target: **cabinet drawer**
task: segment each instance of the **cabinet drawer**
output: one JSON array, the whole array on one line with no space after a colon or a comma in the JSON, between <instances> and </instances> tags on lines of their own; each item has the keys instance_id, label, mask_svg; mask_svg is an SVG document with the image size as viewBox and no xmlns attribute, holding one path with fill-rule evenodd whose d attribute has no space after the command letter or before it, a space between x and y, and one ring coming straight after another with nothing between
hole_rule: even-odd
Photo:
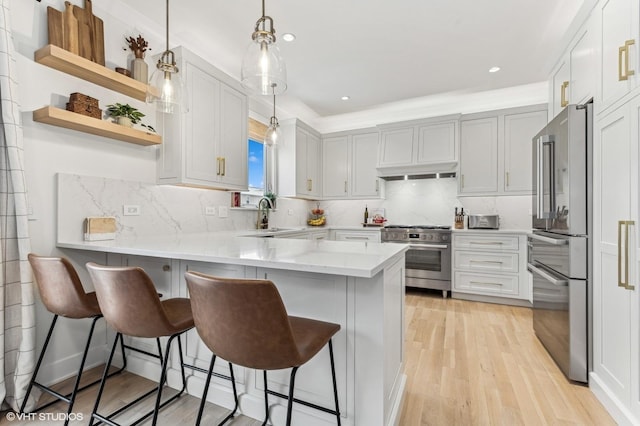
<instances>
[{"instance_id":1,"label":"cabinet drawer","mask_svg":"<svg viewBox=\"0 0 640 426\"><path fill-rule=\"evenodd\" d=\"M496 253L473 251L460 251L456 250L454 253L454 268L476 271L506 272L511 273L517 273L519 269L518 265L519 257L518 253L513 253L509 252L503 253Z\"/></svg>"},{"instance_id":2,"label":"cabinet drawer","mask_svg":"<svg viewBox=\"0 0 640 426\"><path fill-rule=\"evenodd\" d=\"M377 231L359 231L335 231L335 241L363 241L380 242L380 233Z\"/></svg>"},{"instance_id":3,"label":"cabinet drawer","mask_svg":"<svg viewBox=\"0 0 640 426\"><path fill-rule=\"evenodd\" d=\"M519 292L519 280L517 275L497 275L467 272L456 271L454 275L453 290L457 290L462 292L489 295L507 295L518 296Z\"/></svg>"},{"instance_id":4,"label":"cabinet drawer","mask_svg":"<svg viewBox=\"0 0 640 426\"><path fill-rule=\"evenodd\" d=\"M453 249L487 250L496 251L509 250L517 251L519 247L519 241L518 236L512 235L458 235L454 234L453 243Z\"/></svg>"}]
</instances>

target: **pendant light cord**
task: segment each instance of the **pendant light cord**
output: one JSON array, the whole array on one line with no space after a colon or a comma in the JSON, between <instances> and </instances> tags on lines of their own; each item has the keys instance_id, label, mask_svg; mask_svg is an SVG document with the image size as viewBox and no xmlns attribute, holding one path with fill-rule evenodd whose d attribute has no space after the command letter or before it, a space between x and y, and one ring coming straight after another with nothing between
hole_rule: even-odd
<instances>
[{"instance_id":1,"label":"pendant light cord","mask_svg":"<svg viewBox=\"0 0 640 426\"><path fill-rule=\"evenodd\" d=\"M169 51L169 0L166 0L166 51Z\"/></svg>"}]
</instances>

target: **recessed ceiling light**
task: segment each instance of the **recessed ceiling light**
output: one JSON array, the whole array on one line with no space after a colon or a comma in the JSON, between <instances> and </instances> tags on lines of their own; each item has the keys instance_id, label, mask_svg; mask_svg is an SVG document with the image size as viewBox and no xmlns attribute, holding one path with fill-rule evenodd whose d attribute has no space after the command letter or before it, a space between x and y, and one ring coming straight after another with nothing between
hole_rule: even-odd
<instances>
[{"instance_id":1,"label":"recessed ceiling light","mask_svg":"<svg viewBox=\"0 0 640 426\"><path fill-rule=\"evenodd\" d=\"M291 42L295 40L296 38L296 36L294 34L290 33L284 33L282 36L282 38L284 41Z\"/></svg>"},{"instance_id":2,"label":"recessed ceiling light","mask_svg":"<svg viewBox=\"0 0 640 426\"><path fill-rule=\"evenodd\" d=\"M346 101L350 99L350 96L343 96L342 95L341 100Z\"/></svg>"},{"instance_id":3,"label":"recessed ceiling light","mask_svg":"<svg viewBox=\"0 0 640 426\"><path fill-rule=\"evenodd\" d=\"M490 73L494 73L500 71L501 68L497 66L493 66L495 67L491 67L489 70Z\"/></svg>"}]
</instances>

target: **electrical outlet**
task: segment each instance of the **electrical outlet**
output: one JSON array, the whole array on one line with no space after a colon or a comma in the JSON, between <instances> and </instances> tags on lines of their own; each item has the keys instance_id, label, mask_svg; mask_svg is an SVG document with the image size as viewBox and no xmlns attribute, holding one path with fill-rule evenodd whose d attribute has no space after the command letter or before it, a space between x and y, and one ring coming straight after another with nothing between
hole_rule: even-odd
<instances>
[{"instance_id":1,"label":"electrical outlet","mask_svg":"<svg viewBox=\"0 0 640 426\"><path fill-rule=\"evenodd\" d=\"M216 214L216 210L215 206L206 206L205 209L205 215L211 216L215 216Z\"/></svg>"},{"instance_id":2,"label":"electrical outlet","mask_svg":"<svg viewBox=\"0 0 640 426\"><path fill-rule=\"evenodd\" d=\"M292 210L294 209L288 209L288 215L291 216L292 216L294 211Z\"/></svg>"},{"instance_id":3,"label":"electrical outlet","mask_svg":"<svg viewBox=\"0 0 640 426\"><path fill-rule=\"evenodd\" d=\"M140 206L138 205L123 205L123 215L126 216L139 216L141 212L140 210Z\"/></svg>"},{"instance_id":4,"label":"electrical outlet","mask_svg":"<svg viewBox=\"0 0 640 426\"><path fill-rule=\"evenodd\" d=\"M228 217L228 207L226 206L219 206L219 216L220 218L224 218Z\"/></svg>"}]
</instances>

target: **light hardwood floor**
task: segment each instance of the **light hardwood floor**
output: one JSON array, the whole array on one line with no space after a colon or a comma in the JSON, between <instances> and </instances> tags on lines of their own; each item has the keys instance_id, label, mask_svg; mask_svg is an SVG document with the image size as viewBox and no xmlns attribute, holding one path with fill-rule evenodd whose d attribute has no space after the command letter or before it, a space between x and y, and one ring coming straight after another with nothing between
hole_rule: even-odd
<instances>
[{"instance_id":1,"label":"light hardwood floor","mask_svg":"<svg viewBox=\"0 0 640 426\"><path fill-rule=\"evenodd\" d=\"M442 298L439 292L432 294L408 289L406 300L406 372L408 380L400 425L615 425L615 423L586 386L573 384L567 380L535 336L532 327L532 310L523 308Z\"/></svg>"},{"instance_id":2,"label":"light hardwood floor","mask_svg":"<svg viewBox=\"0 0 640 426\"><path fill-rule=\"evenodd\" d=\"M568 382L534 335L530 309L441 298L441 292L431 293L408 290L406 301L406 373L408 378L401 420L401 426L439 425L615 425L613 421L587 387ZM154 383L128 372L111 378L103 399L107 412L153 387ZM186 395L161 411L160 425L194 425L199 402L198 398ZM74 425L87 425L98 386L81 392L73 411L85 415L83 420L70 423ZM229 411L208 403L202 425L217 424ZM153 401L149 397L142 407L130 411L115 419L124 424L150 408ZM63 422L50 422L6 421L5 413L1 414L0 425L59 424ZM228 423L232 426L259 426L261 422L241 416ZM58 403L47 409L48 413L66 412L66 404ZM88 381L102 372L98 367L85 374ZM69 388L70 382L61 383L59 388Z\"/></svg>"}]
</instances>

